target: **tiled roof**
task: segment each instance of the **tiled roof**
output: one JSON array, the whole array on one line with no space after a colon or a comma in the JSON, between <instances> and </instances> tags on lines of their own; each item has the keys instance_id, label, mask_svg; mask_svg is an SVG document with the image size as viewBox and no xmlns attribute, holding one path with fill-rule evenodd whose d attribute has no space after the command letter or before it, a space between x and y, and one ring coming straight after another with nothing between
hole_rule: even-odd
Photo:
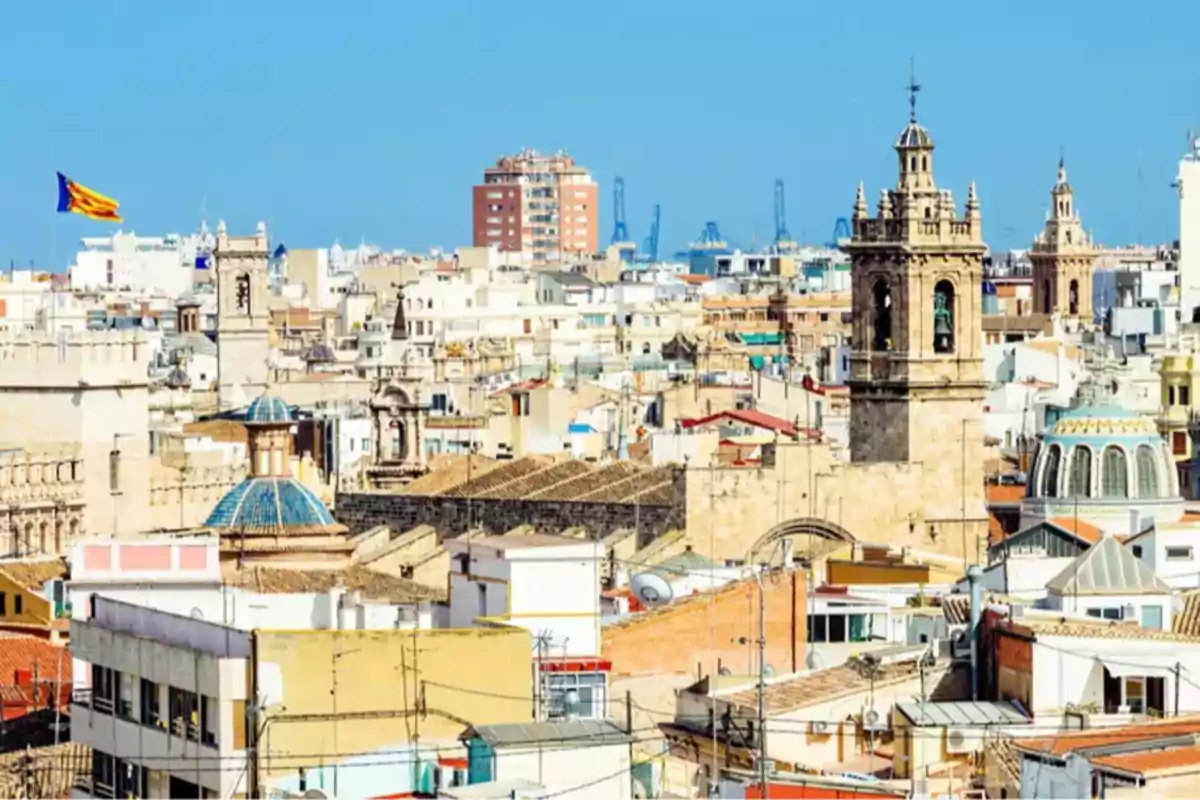
<instances>
[{"instance_id":1,"label":"tiled roof","mask_svg":"<svg viewBox=\"0 0 1200 800\"><path fill-rule=\"evenodd\" d=\"M17 671L33 673L36 667L39 682L46 681L56 681L61 673L63 684L72 681L72 656L65 648L56 646L37 636L16 634L0 636L0 684L14 683Z\"/></svg>"},{"instance_id":2,"label":"tiled roof","mask_svg":"<svg viewBox=\"0 0 1200 800\"><path fill-rule=\"evenodd\" d=\"M68 797L77 778L91 777L92 751L89 745L73 741L44 747L21 748L0 755L0 797Z\"/></svg>"},{"instance_id":3,"label":"tiled roof","mask_svg":"<svg viewBox=\"0 0 1200 800\"><path fill-rule=\"evenodd\" d=\"M681 424L684 429L701 426L723 419L730 419L744 424L779 432L788 436L795 436L797 431L793 423L781 418L754 409L729 409L696 419L684 419Z\"/></svg>"},{"instance_id":4,"label":"tiled roof","mask_svg":"<svg viewBox=\"0 0 1200 800\"><path fill-rule=\"evenodd\" d=\"M424 495L440 494L470 479L481 477L488 472L500 466L500 462L484 456L443 455L432 458L429 462L430 472L416 479L404 487L401 493L405 494Z\"/></svg>"},{"instance_id":5,"label":"tiled roof","mask_svg":"<svg viewBox=\"0 0 1200 800\"><path fill-rule=\"evenodd\" d=\"M1020 503L1025 495L1026 487L1022 485L1012 484L988 484L986 487L986 500L988 504L1009 504Z\"/></svg>"},{"instance_id":6,"label":"tiled roof","mask_svg":"<svg viewBox=\"0 0 1200 800\"><path fill-rule=\"evenodd\" d=\"M970 623L970 597L965 595L949 595L942 598L941 605L946 622L951 625L958 625Z\"/></svg>"},{"instance_id":7,"label":"tiled roof","mask_svg":"<svg viewBox=\"0 0 1200 800\"><path fill-rule=\"evenodd\" d=\"M255 477L246 479L232 489L219 501L205 523L205 527L221 531L278 535L343 531L344 527L336 522L327 508L313 492L292 477Z\"/></svg>"},{"instance_id":8,"label":"tiled roof","mask_svg":"<svg viewBox=\"0 0 1200 800\"><path fill-rule=\"evenodd\" d=\"M1152 570L1113 537L1104 537L1095 545L1074 559L1071 564L1046 584L1046 588L1063 594L1111 595L1171 594L1171 590Z\"/></svg>"},{"instance_id":9,"label":"tiled roof","mask_svg":"<svg viewBox=\"0 0 1200 800\"><path fill-rule=\"evenodd\" d=\"M1200 735L1200 715L1156 723L1064 733L1053 737L1017 740L1013 745L1019 751L1061 756L1069 753L1087 749L1139 742L1148 742L1177 736Z\"/></svg>"},{"instance_id":10,"label":"tiled roof","mask_svg":"<svg viewBox=\"0 0 1200 800\"><path fill-rule=\"evenodd\" d=\"M246 427L240 422L232 420L223 420L216 419L185 423L183 427L183 434L193 436L207 436L218 442L244 443L248 443L248 433Z\"/></svg>"},{"instance_id":11,"label":"tiled roof","mask_svg":"<svg viewBox=\"0 0 1200 800\"><path fill-rule=\"evenodd\" d=\"M1115 769L1125 772L1145 775L1175 772L1195 772L1200 766L1200 744L1189 747L1179 747L1109 756L1091 759L1092 765Z\"/></svg>"},{"instance_id":12,"label":"tiled roof","mask_svg":"<svg viewBox=\"0 0 1200 800\"><path fill-rule=\"evenodd\" d=\"M1174 615L1172 621L1172 629L1174 633L1189 636L1200 637L1200 590L1182 594L1183 609Z\"/></svg>"},{"instance_id":13,"label":"tiled roof","mask_svg":"<svg viewBox=\"0 0 1200 800\"><path fill-rule=\"evenodd\" d=\"M0 561L0 569L21 586L32 589L37 589L44 585L47 581L58 578L66 578L68 574L68 569L64 559L55 558L36 560L6 560Z\"/></svg>"},{"instance_id":14,"label":"tiled roof","mask_svg":"<svg viewBox=\"0 0 1200 800\"><path fill-rule=\"evenodd\" d=\"M985 759L993 759L1006 780L1006 783L1019 785L1020 777L1020 757L1016 750L1012 738L1001 736L994 739L989 738L985 741L984 748Z\"/></svg>"},{"instance_id":15,"label":"tiled roof","mask_svg":"<svg viewBox=\"0 0 1200 800\"><path fill-rule=\"evenodd\" d=\"M1047 521L1052 524L1075 535L1079 538L1092 544L1099 542L1103 536L1103 532L1099 528L1084 521L1071 517L1054 517Z\"/></svg>"},{"instance_id":16,"label":"tiled roof","mask_svg":"<svg viewBox=\"0 0 1200 800\"><path fill-rule=\"evenodd\" d=\"M873 680L866 672L849 663L804 674L767 685L764 691L764 701L766 712L772 714L780 714L826 702L844 696L870 690ZM881 685L908 680L919 675L918 660L913 660L883 665L876 670L872 685L878 690ZM734 705L750 708L757 707L759 690L755 687L735 692L722 698Z\"/></svg>"},{"instance_id":17,"label":"tiled roof","mask_svg":"<svg viewBox=\"0 0 1200 800\"><path fill-rule=\"evenodd\" d=\"M227 580L228 584L249 590L269 594L302 593L324 593L341 583L347 591L360 591L365 599L402 603L423 600L440 601L445 599L445 592L413 581L359 566L352 566L341 570L266 568L245 569L236 573Z\"/></svg>"},{"instance_id":18,"label":"tiled roof","mask_svg":"<svg viewBox=\"0 0 1200 800\"><path fill-rule=\"evenodd\" d=\"M246 411L245 424L270 424L283 423L292 421L293 417L288 406L281 398L267 394L263 394L252 402Z\"/></svg>"},{"instance_id":19,"label":"tiled roof","mask_svg":"<svg viewBox=\"0 0 1200 800\"><path fill-rule=\"evenodd\" d=\"M1200 644L1200 637L1168 631L1144 628L1128 622L1097 620L1093 621L1054 619L1041 620L1023 617L1014 625L1018 629L1022 627L1039 636L1060 636L1082 638L1127 639L1131 640L1170 641L1194 644Z\"/></svg>"}]
</instances>

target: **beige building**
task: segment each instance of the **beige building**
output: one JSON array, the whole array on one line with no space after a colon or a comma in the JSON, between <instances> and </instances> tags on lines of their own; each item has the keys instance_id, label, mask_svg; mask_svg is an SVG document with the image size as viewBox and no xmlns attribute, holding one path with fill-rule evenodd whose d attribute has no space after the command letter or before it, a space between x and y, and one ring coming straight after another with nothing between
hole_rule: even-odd
<instances>
[{"instance_id":1,"label":"beige building","mask_svg":"<svg viewBox=\"0 0 1200 800\"><path fill-rule=\"evenodd\" d=\"M1033 267L1033 292L1035 312L1047 315L1057 313L1074 325L1091 325L1093 321L1092 302L1092 278L1095 261L1099 254L1083 227L1074 201L1073 190L1067 179L1064 163L1060 159L1056 183L1051 192L1051 203L1044 229L1037 235L1029 254Z\"/></svg>"}]
</instances>

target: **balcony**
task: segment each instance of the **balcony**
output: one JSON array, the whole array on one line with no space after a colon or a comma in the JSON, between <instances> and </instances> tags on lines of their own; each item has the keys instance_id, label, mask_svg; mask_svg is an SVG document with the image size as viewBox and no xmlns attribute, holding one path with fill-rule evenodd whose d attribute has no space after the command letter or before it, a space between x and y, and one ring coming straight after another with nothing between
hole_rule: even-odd
<instances>
[{"instance_id":1,"label":"balcony","mask_svg":"<svg viewBox=\"0 0 1200 800\"><path fill-rule=\"evenodd\" d=\"M431 430L464 429L479 429L486 428L488 424L488 417L484 415L446 415L440 416L432 415L426 418L426 429Z\"/></svg>"}]
</instances>

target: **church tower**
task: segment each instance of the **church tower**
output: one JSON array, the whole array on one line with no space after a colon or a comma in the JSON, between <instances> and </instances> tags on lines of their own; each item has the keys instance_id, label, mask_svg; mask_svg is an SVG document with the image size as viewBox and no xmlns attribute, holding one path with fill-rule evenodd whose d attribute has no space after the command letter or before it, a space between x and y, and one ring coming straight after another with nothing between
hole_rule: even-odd
<instances>
[{"instance_id":1,"label":"church tower","mask_svg":"<svg viewBox=\"0 0 1200 800\"><path fill-rule=\"evenodd\" d=\"M853 214L851 242L845 247L852 264L853 335L850 378L851 414L850 445L852 463L900 462L921 467L924 515L932 530L944 521L957 529L959 521L969 522L973 532L983 514L983 401L985 386L982 355L981 290L984 251L979 203L972 183L963 215L958 214L950 191L938 188L934 179L934 142L917 120L915 108L918 85L910 84L911 119L896 141L898 179L895 188L882 191L875 216L869 216L865 193L860 183Z\"/></svg>"},{"instance_id":2,"label":"church tower","mask_svg":"<svg viewBox=\"0 0 1200 800\"><path fill-rule=\"evenodd\" d=\"M269 338L269 246L265 224L260 222L254 236L230 238L222 221L218 227L215 250L218 309L217 331L219 392L220 407L226 409L239 404L235 395L253 397L261 393L268 384Z\"/></svg>"},{"instance_id":3,"label":"church tower","mask_svg":"<svg viewBox=\"0 0 1200 800\"><path fill-rule=\"evenodd\" d=\"M1043 230L1036 236L1029 254L1033 269L1033 294L1035 311L1044 314L1057 313L1074 327L1093 324L1092 297L1092 283L1094 263L1098 254L1082 225L1074 200L1072 188L1068 182L1064 162L1060 159L1056 183L1051 191L1051 204Z\"/></svg>"}]
</instances>

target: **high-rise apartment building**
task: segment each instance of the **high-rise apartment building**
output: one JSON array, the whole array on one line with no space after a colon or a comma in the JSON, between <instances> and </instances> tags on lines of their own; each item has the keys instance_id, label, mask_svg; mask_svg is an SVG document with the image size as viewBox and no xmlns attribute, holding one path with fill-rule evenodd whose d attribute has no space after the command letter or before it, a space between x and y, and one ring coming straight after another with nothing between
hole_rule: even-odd
<instances>
[{"instance_id":1,"label":"high-rise apartment building","mask_svg":"<svg viewBox=\"0 0 1200 800\"><path fill-rule=\"evenodd\" d=\"M531 149L500 158L495 166L485 169L483 183L473 188L473 242L475 246L495 245L502 251L521 254L522 260L534 263L556 262L571 254L596 252L598 248L598 187L589 172L563 151L546 156Z\"/></svg>"}]
</instances>

